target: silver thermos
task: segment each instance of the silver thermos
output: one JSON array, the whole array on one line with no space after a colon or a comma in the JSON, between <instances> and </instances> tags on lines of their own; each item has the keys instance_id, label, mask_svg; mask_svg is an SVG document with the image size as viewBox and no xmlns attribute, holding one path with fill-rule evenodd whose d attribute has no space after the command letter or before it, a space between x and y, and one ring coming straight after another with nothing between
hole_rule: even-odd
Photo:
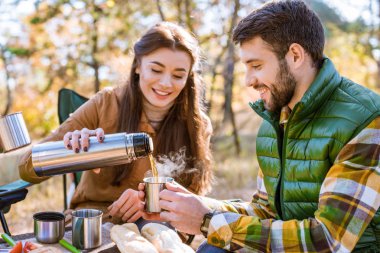
<instances>
[{"instance_id":1,"label":"silver thermos","mask_svg":"<svg viewBox=\"0 0 380 253\"><path fill-rule=\"evenodd\" d=\"M73 150L66 149L64 145L63 141L48 142L35 145L32 149L32 163L35 171L38 176L49 176L81 171L91 169L118 165L130 163L138 158L144 157L153 152L153 142L150 136L145 133L119 133L115 134L109 134L105 135L103 143L99 143L96 137L89 137L90 146L87 152L82 151L76 154Z\"/></svg>"}]
</instances>

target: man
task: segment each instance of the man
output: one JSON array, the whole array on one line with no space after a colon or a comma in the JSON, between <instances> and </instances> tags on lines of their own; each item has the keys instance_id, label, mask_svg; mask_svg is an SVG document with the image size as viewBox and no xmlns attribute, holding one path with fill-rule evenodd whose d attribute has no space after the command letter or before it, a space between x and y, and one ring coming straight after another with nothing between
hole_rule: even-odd
<instances>
[{"instance_id":1,"label":"man","mask_svg":"<svg viewBox=\"0 0 380 253\"><path fill-rule=\"evenodd\" d=\"M234 30L233 40L240 45L241 60L246 65L246 85L260 91L261 100L250 105L264 120L257 136L257 154L260 167L258 178L258 190L251 203L212 200L192 194L177 184L167 184L167 189L160 193L160 207L166 210L160 214L160 219L166 220L179 230L191 234L205 234L208 243L200 246L199 252L247 251L276 252L380 252L380 116L380 96L369 90L339 75L329 59L323 57L324 35L320 19L301 1L283 1L269 3L254 11L241 21ZM151 219L158 216L145 214L144 218Z\"/></svg>"}]
</instances>

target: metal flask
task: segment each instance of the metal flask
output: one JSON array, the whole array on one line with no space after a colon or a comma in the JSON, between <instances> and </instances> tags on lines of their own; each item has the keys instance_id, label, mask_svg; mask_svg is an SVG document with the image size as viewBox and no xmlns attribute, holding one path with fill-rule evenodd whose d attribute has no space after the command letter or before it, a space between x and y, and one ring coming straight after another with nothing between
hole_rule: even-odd
<instances>
[{"instance_id":1,"label":"metal flask","mask_svg":"<svg viewBox=\"0 0 380 253\"><path fill-rule=\"evenodd\" d=\"M100 144L96 137L89 137L90 146L87 152L82 151L76 154L73 150L66 149L64 145L63 141L49 142L35 145L32 149L32 163L35 171L38 176L47 176L63 174L97 168L126 164L131 162L139 158L144 157L153 152L153 142L150 136L145 133L119 133L115 134L108 134L104 136L104 141Z\"/></svg>"}]
</instances>

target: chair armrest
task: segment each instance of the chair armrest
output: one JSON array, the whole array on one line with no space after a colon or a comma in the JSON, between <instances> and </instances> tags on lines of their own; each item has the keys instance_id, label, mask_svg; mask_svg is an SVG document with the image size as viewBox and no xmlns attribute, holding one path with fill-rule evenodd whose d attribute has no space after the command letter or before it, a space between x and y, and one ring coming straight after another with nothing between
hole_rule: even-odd
<instances>
[{"instance_id":1,"label":"chair armrest","mask_svg":"<svg viewBox=\"0 0 380 253\"><path fill-rule=\"evenodd\" d=\"M11 195L12 193L17 192L28 187L32 185L32 183L27 182L23 180L18 180L8 184L0 186L0 197L7 196Z\"/></svg>"},{"instance_id":2,"label":"chair armrest","mask_svg":"<svg viewBox=\"0 0 380 253\"><path fill-rule=\"evenodd\" d=\"M8 212L11 205L25 199L26 195L27 195L28 191L26 188L33 184L30 183L22 180L18 180L11 183L4 185L0 186L0 210L4 212L2 213L6 213Z\"/></svg>"}]
</instances>

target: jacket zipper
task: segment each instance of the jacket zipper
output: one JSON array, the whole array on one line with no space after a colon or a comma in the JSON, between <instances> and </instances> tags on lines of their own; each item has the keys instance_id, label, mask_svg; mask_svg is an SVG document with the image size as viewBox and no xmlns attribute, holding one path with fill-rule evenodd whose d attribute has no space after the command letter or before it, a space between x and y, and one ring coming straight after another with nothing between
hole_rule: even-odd
<instances>
[{"instance_id":1,"label":"jacket zipper","mask_svg":"<svg viewBox=\"0 0 380 253\"><path fill-rule=\"evenodd\" d=\"M284 126L284 130L282 142L282 147L280 159L281 163L280 173L279 178L280 181L278 190L279 192L279 196L281 215L281 219L284 220L284 216L285 212L284 207L284 202L283 198L284 192L284 183L283 170L285 170L286 152L286 146L288 134L289 125L291 122L291 120L296 111L298 107L298 102L293 109L289 117L287 122ZM277 193L277 188L276 191Z\"/></svg>"},{"instance_id":2,"label":"jacket zipper","mask_svg":"<svg viewBox=\"0 0 380 253\"><path fill-rule=\"evenodd\" d=\"M278 123L271 117L267 114L263 112L260 108L253 103L249 103L249 104L253 110L265 120L266 120L271 124L275 131L277 136L277 145L279 158L280 162L279 161L280 166L279 170L278 179L274 195L274 204L275 210L273 211L276 211L279 218L282 219L282 200L281 202L282 197L281 188L282 181L281 179L282 175L283 161L282 163L283 149L283 145L284 135L281 131ZM282 139L282 142L278 141Z\"/></svg>"}]
</instances>

